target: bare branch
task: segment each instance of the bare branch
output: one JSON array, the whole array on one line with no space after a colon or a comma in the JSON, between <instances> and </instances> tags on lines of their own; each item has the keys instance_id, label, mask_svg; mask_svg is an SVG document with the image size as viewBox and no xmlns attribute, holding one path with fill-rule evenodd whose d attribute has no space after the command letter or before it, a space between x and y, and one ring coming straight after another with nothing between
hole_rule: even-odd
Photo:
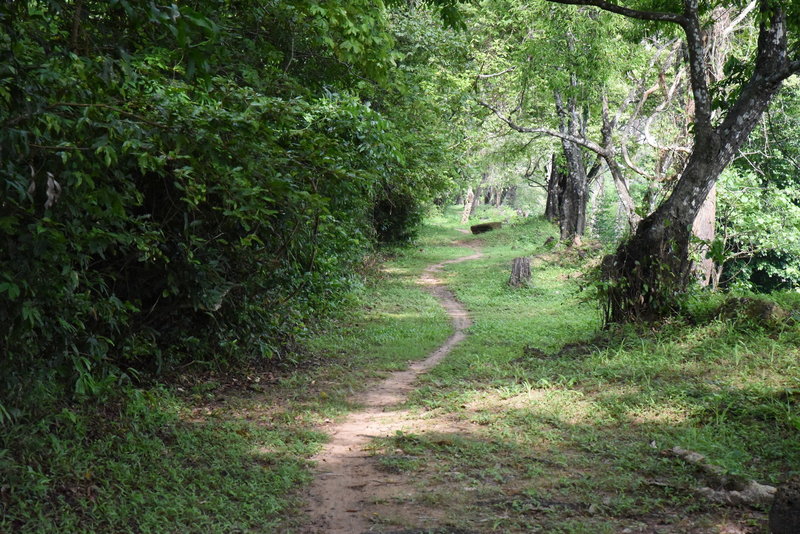
<instances>
[{"instance_id":1,"label":"bare branch","mask_svg":"<svg viewBox=\"0 0 800 534\"><path fill-rule=\"evenodd\" d=\"M476 78L483 79L497 77L516 70L516 67L511 67L507 69L496 73L488 74L478 74Z\"/></svg>"},{"instance_id":2,"label":"bare branch","mask_svg":"<svg viewBox=\"0 0 800 534\"><path fill-rule=\"evenodd\" d=\"M677 145L662 145L655 139L650 130L653 121L657 115L653 113L645 122L643 132L645 140L650 147L660 150L665 150L684 153L691 154L693 148Z\"/></svg>"},{"instance_id":3,"label":"bare branch","mask_svg":"<svg viewBox=\"0 0 800 534\"><path fill-rule=\"evenodd\" d=\"M634 163L630 157L628 149L626 144L622 144L621 150L625 164L627 167L641 176L650 180L654 180L656 178L651 174L642 169Z\"/></svg>"},{"instance_id":4,"label":"bare branch","mask_svg":"<svg viewBox=\"0 0 800 534\"><path fill-rule=\"evenodd\" d=\"M499 119L507 124L510 128L521 133L528 133L546 135L554 137L574 143L584 147L604 157L608 154L605 149L596 143L590 140L548 128L532 128L521 126L502 114L502 112L493 106L481 100L477 100L480 105L492 111Z\"/></svg>"},{"instance_id":5,"label":"bare branch","mask_svg":"<svg viewBox=\"0 0 800 534\"><path fill-rule=\"evenodd\" d=\"M94 149L88 147L82 147L67 145L42 145L30 143L30 147L46 150L62 151L66 150L85 151L90 151Z\"/></svg>"},{"instance_id":6,"label":"bare branch","mask_svg":"<svg viewBox=\"0 0 800 534\"><path fill-rule=\"evenodd\" d=\"M628 8L611 3L604 0L548 0L548 1L561 4L594 6L603 10L641 20L669 22L678 24L682 26L685 24L686 20L684 16L677 13L648 11L637 10Z\"/></svg>"},{"instance_id":7,"label":"bare branch","mask_svg":"<svg viewBox=\"0 0 800 534\"><path fill-rule=\"evenodd\" d=\"M739 15L732 21L730 23L727 28L726 27L722 33L722 37L726 37L735 30L738 25L754 10L757 5L756 0L754 0L749 3Z\"/></svg>"}]
</instances>

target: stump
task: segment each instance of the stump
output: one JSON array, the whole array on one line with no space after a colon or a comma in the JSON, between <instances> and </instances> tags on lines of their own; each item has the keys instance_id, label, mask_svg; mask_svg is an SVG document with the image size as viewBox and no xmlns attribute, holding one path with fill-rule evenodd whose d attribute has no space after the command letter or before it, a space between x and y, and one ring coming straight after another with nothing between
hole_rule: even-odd
<instances>
[{"instance_id":1,"label":"stump","mask_svg":"<svg viewBox=\"0 0 800 534\"><path fill-rule=\"evenodd\" d=\"M513 258L511 276L508 283L513 287L520 287L528 284L531 278L531 260L527 257Z\"/></svg>"},{"instance_id":2,"label":"stump","mask_svg":"<svg viewBox=\"0 0 800 534\"><path fill-rule=\"evenodd\" d=\"M502 228L502 222L490 222L488 223L484 223L473 225L469 228L473 234L478 234Z\"/></svg>"}]
</instances>

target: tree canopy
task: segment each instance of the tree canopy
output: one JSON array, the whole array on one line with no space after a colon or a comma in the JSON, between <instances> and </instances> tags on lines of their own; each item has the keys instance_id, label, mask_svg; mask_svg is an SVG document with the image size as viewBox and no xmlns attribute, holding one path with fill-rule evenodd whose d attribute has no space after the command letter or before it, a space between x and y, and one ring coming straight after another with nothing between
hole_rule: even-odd
<instances>
[{"instance_id":1,"label":"tree canopy","mask_svg":"<svg viewBox=\"0 0 800 534\"><path fill-rule=\"evenodd\" d=\"M91 395L120 380L137 380L141 372L165 372L184 362L213 366L279 358L312 318L331 308L359 280L354 271L375 242L401 242L412 237L424 203L448 188L456 174L451 164L461 137L444 112L460 116L462 102L453 83L434 74L455 70L466 58L460 39L431 9L392 9L369 1L206 1L164 5L129 1L34 1L6 3L1 13L0 146L3 164L0 204L0 351L3 355L1 418L20 411L24 392L45 375L76 395Z\"/></svg>"}]
</instances>

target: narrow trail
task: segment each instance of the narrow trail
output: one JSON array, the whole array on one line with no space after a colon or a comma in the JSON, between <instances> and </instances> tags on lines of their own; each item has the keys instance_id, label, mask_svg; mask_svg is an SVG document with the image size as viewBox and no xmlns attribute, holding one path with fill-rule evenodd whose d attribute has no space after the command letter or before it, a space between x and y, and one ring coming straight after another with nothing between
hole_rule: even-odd
<instances>
[{"instance_id":1,"label":"narrow trail","mask_svg":"<svg viewBox=\"0 0 800 534\"><path fill-rule=\"evenodd\" d=\"M465 330L472 324L468 312L437 276L444 266L480 258L483 254L476 249L474 254L430 265L423 272L418 282L437 299L451 318L454 330L446 342L425 359L414 363L407 370L393 373L360 397L365 407L360 411L350 414L344 421L331 428L332 439L322 451L313 458L317 465L315 479L308 492L306 512L311 519L302 532L320 534L324 533L333 534L339 533L356 534L369 532L371 522L366 510L369 499L377 493L378 489L390 483L387 474L377 470L374 460L363 450L371 439L392 434L407 427L410 423L407 412L393 409L404 401L412 390L415 379L443 360L466 335ZM473 244L457 242L474 248Z\"/></svg>"}]
</instances>

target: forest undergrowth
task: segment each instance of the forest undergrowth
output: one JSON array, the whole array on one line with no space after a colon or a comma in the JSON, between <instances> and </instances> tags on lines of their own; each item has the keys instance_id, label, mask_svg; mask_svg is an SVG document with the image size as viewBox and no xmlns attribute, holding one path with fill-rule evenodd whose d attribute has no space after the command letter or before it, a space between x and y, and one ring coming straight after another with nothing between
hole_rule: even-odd
<instances>
[{"instance_id":1,"label":"forest undergrowth","mask_svg":"<svg viewBox=\"0 0 800 534\"><path fill-rule=\"evenodd\" d=\"M600 252L589 246L579 250L544 244L556 231L540 218L513 220L498 231L474 237L461 234L455 209L428 217L416 247L395 253L368 268L364 288L296 352L284 368L253 369L239 373L181 376L166 384L124 391L102 403L71 407L39 421L13 427L0 454L0 532L302 532L301 490L311 480L309 459L326 440L325 428L358 406L358 396L372 380L424 356L447 338L450 328L445 314L415 282L424 266L467 253L456 241L480 240L484 258L445 268L445 281L468 307L474 321L466 341L420 382L408 405L416 417L432 422L433 432L406 432L374 440L369 451L387 472L406 481L406 493L374 505L374 531L554 532L766 532L766 514L763 508L719 506L697 495L696 489L706 484L697 468L667 453L673 446L697 451L729 473L774 485L796 473L800 462L800 391L798 295L787 293L758 297L776 302L788 314L767 323L731 312L716 313L730 296L697 292L686 302L684 316L656 325L602 330L599 312L581 289ZM506 285L512 257L532 256L533 277L528 287L513 289ZM486 210L477 216L491 220L504 214ZM413 507L413 517L399 512Z\"/></svg>"}]
</instances>

